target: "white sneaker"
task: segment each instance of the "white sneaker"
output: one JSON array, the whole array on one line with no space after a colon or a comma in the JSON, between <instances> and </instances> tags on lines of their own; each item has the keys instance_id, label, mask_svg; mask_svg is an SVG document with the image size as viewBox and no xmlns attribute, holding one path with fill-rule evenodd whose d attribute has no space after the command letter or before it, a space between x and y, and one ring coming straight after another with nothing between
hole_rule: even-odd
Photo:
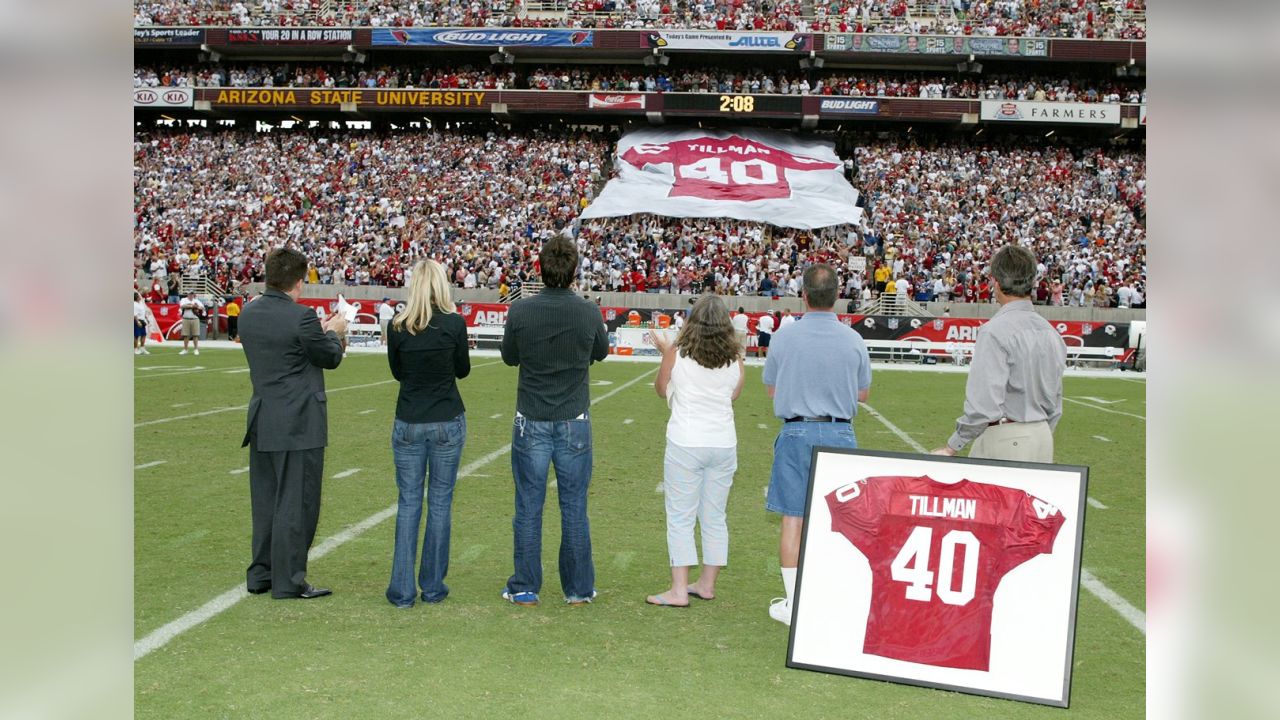
<instances>
[{"instance_id":1,"label":"white sneaker","mask_svg":"<svg viewBox=\"0 0 1280 720\"><path fill-rule=\"evenodd\" d=\"M151 353L145 348L141 348L141 354L146 355L150 355Z\"/></svg>"},{"instance_id":2,"label":"white sneaker","mask_svg":"<svg viewBox=\"0 0 1280 720\"><path fill-rule=\"evenodd\" d=\"M141 349L139 348L135 348L134 353L136 355L141 355L142 353Z\"/></svg>"},{"instance_id":3,"label":"white sneaker","mask_svg":"<svg viewBox=\"0 0 1280 720\"><path fill-rule=\"evenodd\" d=\"M198 356L200 353L201 352L197 349L194 350L194 355Z\"/></svg>"},{"instance_id":4,"label":"white sneaker","mask_svg":"<svg viewBox=\"0 0 1280 720\"><path fill-rule=\"evenodd\" d=\"M792 616L792 609L788 598L774 598L769 609L769 614L771 618L780 622L790 627Z\"/></svg>"},{"instance_id":5,"label":"white sneaker","mask_svg":"<svg viewBox=\"0 0 1280 720\"><path fill-rule=\"evenodd\" d=\"M185 355L189 352L188 351L187 349L183 349L177 354L181 355Z\"/></svg>"}]
</instances>

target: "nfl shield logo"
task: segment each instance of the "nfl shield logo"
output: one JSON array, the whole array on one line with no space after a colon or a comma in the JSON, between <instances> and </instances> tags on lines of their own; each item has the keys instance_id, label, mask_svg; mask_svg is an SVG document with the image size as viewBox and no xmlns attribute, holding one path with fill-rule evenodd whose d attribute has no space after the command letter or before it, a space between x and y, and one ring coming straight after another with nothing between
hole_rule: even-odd
<instances>
[{"instance_id":1,"label":"nfl shield logo","mask_svg":"<svg viewBox=\"0 0 1280 720\"><path fill-rule=\"evenodd\" d=\"M611 321L616 319L617 315L615 310L611 308L606 311L606 316L607 320Z\"/></svg>"},{"instance_id":2,"label":"nfl shield logo","mask_svg":"<svg viewBox=\"0 0 1280 720\"><path fill-rule=\"evenodd\" d=\"M461 306L461 314L464 316L469 316L472 314L472 310L471 305L465 304Z\"/></svg>"},{"instance_id":3,"label":"nfl shield logo","mask_svg":"<svg viewBox=\"0 0 1280 720\"><path fill-rule=\"evenodd\" d=\"M894 330L898 329L899 323L898 318L890 318L887 322L887 326L889 330Z\"/></svg>"},{"instance_id":4,"label":"nfl shield logo","mask_svg":"<svg viewBox=\"0 0 1280 720\"><path fill-rule=\"evenodd\" d=\"M941 331L944 327L944 323L942 319L935 319L932 324L935 331Z\"/></svg>"},{"instance_id":5,"label":"nfl shield logo","mask_svg":"<svg viewBox=\"0 0 1280 720\"><path fill-rule=\"evenodd\" d=\"M1084 323L1082 326L1082 335L1088 335L1092 333L1093 327L1091 323Z\"/></svg>"}]
</instances>

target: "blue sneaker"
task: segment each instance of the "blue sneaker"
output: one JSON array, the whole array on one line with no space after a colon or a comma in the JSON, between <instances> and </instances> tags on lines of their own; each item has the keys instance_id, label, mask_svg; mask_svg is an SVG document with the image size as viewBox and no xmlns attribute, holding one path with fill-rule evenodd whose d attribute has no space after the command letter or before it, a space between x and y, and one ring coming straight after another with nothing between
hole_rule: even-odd
<instances>
[{"instance_id":1,"label":"blue sneaker","mask_svg":"<svg viewBox=\"0 0 1280 720\"><path fill-rule=\"evenodd\" d=\"M516 592L514 593L508 590L504 590L502 594L503 598L514 604L524 606L535 606L539 604L539 599L537 593L529 591Z\"/></svg>"},{"instance_id":2,"label":"blue sneaker","mask_svg":"<svg viewBox=\"0 0 1280 720\"><path fill-rule=\"evenodd\" d=\"M566 603L571 606L579 606L589 604L594 600L598 593L593 589L590 595L586 597L566 597Z\"/></svg>"}]
</instances>

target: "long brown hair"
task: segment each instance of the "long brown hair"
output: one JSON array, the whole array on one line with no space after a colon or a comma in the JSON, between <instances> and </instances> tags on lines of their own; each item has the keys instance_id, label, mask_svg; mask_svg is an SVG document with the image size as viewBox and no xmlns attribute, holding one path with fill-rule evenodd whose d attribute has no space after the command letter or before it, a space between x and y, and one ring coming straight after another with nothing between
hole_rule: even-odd
<instances>
[{"instance_id":1,"label":"long brown hair","mask_svg":"<svg viewBox=\"0 0 1280 720\"><path fill-rule=\"evenodd\" d=\"M742 352L733 327L728 309L717 295L708 294L701 297L690 310L688 319L677 336L675 343L680 355L692 358L698 364L711 369L725 367L738 359Z\"/></svg>"}]
</instances>

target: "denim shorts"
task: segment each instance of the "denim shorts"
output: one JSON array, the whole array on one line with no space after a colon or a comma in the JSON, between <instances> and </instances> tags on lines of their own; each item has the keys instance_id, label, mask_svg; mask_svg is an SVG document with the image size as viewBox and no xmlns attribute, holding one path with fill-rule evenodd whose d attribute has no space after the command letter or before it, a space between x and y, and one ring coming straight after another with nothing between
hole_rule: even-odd
<instances>
[{"instance_id":1,"label":"denim shorts","mask_svg":"<svg viewBox=\"0 0 1280 720\"><path fill-rule=\"evenodd\" d=\"M789 516L804 516L809 484L813 447L857 448L856 439L851 425L840 423L797 422L784 424L775 441L773 463L766 501L766 510Z\"/></svg>"}]
</instances>

